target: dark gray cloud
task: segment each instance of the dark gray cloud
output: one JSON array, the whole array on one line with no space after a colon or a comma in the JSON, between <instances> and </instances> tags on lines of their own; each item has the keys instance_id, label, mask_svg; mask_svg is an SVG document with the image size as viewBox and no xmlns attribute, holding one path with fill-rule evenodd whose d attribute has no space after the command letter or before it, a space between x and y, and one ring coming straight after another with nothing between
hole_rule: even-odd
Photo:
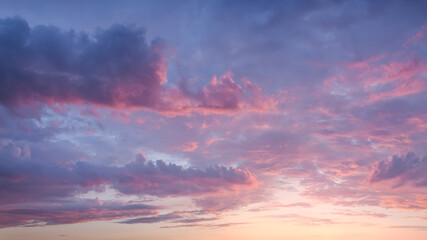
<instances>
[{"instance_id":1,"label":"dark gray cloud","mask_svg":"<svg viewBox=\"0 0 427 240\"><path fill-rule=\"evenodd\" d=\"M161 40L155 39L150 44L146 42L144 30L135 26L114 25L107 29L98 30L93 36L83 32L63 31L57 27L41 25L32 27L22 18L10 18L0 19L0 103L9 106L20 104L31 104L38 101L50 103L58 102L71 103L85 102L114 107L136 106L157 109L164 107L160 96L163 90L162 82L166 73L166 63L161 53L165 46Z\"/></svg>"},{"instance_id":2,"label":"dark gray cloud","mask_svg":"<svg viewBox=\"0 0 427 240\"><path fill-rule=\"evenodd\" d=\"M148 195L161 197L170 196L203 196L208 193L215 193L219 191L234 191L237 187L250 186L256 182L250 171L216 165L202 169L198 168L186 168L176 164L165 162L161 160L149 161L142 155L138 155L134 161L122 166L113 166L96 164L79 160L79 153L69 157L67 148L54 151L48 147L39 152L32 152L28 145L2 140L0 147L0 213L2 217L0 221L0 227L49 225L126 218L135 218L124 223L142 223L157 222L175 219L183 219L181 213L159 215L155 206L138 203L103 203L98 200L83 200L75 196L91 191L98 192L104 191L106 187L111 187L122 194L143 196ZM43 158L55 152L55 159ZM184 219L189 219L188 215Z\"/></svg>"},{"instance_id":3,"label":"dark gray cloud","mask_svg":"<svg viewBox=\"0 0 427 240\"><path fill-rule=\"evenodd\" d=\"M144 29L133 26L116 24L106 29L99 29L93 34L71 30L65 31L51 25L39 25L32 27L21 17L0 19L0 103L10 108L25 105L35 105L41 102L48 104L62 103L75 104L85 103L107 107L120 108L142 108L160 111L183 111L196 108L219 110L234 110L240 108L239 104L244 100L244 92L241 86L232 80L231 76L221 77L217 82L213 82L193 93L188 89L183 87L179 89L173 86L166 86L167 62L166 51L171 50L164 41L157 38L147 44Z\"/></svg>"},{"instance_id":4,"label":"dark gray cloud","mask_svg":"<svg viewBox=\"0 0 427 240\"><path fill-rule=\"evenodd\" d=\"M238 186L250 186L256 182L250 171L216 165L202 169L192 168L185 168L179 165L165 162L161 160L153 161L147 161L142 155L138 155L135 161L121 167L95 164L78 160L74 161L51 162L43 159L31 158L25 149L12 143L6 143L1 146L0 153L0 193L2 197L0 203L26 202L37 200L48 200L58 198L71 197L77 193L82 193L91 190L101 190L106 186L110 186L124 194L145 194L157 196L197 195L216 192L221 189L232 189ZM60 154L56 156L61 159Z\"/></svg>"}]
</instances>

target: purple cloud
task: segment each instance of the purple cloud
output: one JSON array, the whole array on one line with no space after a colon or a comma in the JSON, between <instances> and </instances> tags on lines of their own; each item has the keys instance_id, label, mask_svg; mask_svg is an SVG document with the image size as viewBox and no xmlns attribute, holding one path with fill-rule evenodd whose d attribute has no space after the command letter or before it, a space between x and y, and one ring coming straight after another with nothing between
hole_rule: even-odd
<instances>
[{"instance_id":1,"label":"purple cloud","mask_svg":"<svg viewBox=\"0 0 427 240\"><path fill-rule=\"evenodd\" d=\"M123 221L121 223L129 224L142 223L155 223L177 219L183 217L177 212L172 213L154 216L149 217L135 218Z\"/></svg>"},{"instance_id":2,"label":"purple cloud","mask_svg":"<svg viewBox=\"0 0 427 240\"><path fill-rule=\"evenodd\" d=\"M277 211L276 215L295 223L310 225L345 223L334 219L293 214L289 211L315 212L325 204L335 205L324 209L357 208L339 216L379 217L396 218L404 213L392 214L362 211L363 205L420 211L426 208L426 159L411 153L379 161L394 153L413 151L425 157L426 121L426 98L425 3L396 1L386 4L380 1L266 2L223 2L219 1L159 3L132 3L132 11L121 14L127 3L110 3L100 8L97 3L47 4L44 17L26 16L29 22L18 17L0 19L0 227L60 224L119 219L121 223L158 223L163 227L223 227L233 223L209 224L228 211L245 216L257 216L244 211L243 206L252 211ZM63 15L54 8L67 9L71 6L88 15L59 20ZM82 196L114 198L139 200L135 202L84 200ZM27 15L42 4L20 4L19 13ZM16 5L0 3L3 14ZM145 152L150 160L141 155L132 160L137 152ZM166 38L167 43L157 38L151 41L156 34ZM122 21L136 23L132 25L113 24ZM151 29L147 35L141 24ZM178 211L186 208L197 209L193 211Z\"/></svg>"},{"instance_id":3,"label":"purple cloud","mask_svg":"<svg viewBox=\"0 0 427 240\"><path fill-rule=\"evenodd\" d=\"M71 162L60 162L54 163L45 161L41 159L34 159L26 156L19 147L10 143L3 146L0 150L0 192L2 196L0 202L6 203L68 197L72 196L77 193L82 193L92 190L102 189L107 185L125 194L145 194L157 196L163 196L198 195L217 192L222 189L234 191L240 187L251 187L256 181L250 171L216 165L203 169L187 168L171 163L166 163L162 160L152 161L147 161L143 155L138 155L136 160L121 167L114 166L98 165L83 161Z\"/></svg>"},{"instance_id":4,"label":"purple cloud","mask_svg":"<svg viewBox=\"0 0 427 240\"><path fill-rule=\"evenodd\" d=\"M157 210L158 207L144 204L112 202L103 202L96 199L92 200L86 199L74 199L71 201L68 200L58 201L53 204L33 204L32 206L28 205L16 205L2 206L0 209L1 218L0 219L0 228L16 226L24 226L29 227L47 225L66 224L93 221L118 219L128 217L154 216L158 214Z\"/></svg>"},{"instance_id":5,"label":"purple cloud","mask_svg":"<svg viewBox=\"0 0 427 240\"><path fill-rule=\"evenodd\" d=\"M243 86L236 83L231 77L231 73L227 73L217 79L216 77L206 86L200 88L193 93L183 85L179 88L167 84L167 45L164 41L157 38L147 44L145 36L145 30L141 28L116 24L108 28L99 30L93 35L84 32L64 31L54 26L39 25L32 27L23 19L15 17L0 19L0 51L1 55L0 64L0 103L10 108L25 105L34 105L39 102L50 104L60 103L75 104L85 103L112 108L142 108L162 112L182 112L190 110L233 111L241 109L245 102L262 109L255 97L259 98L260 94L251 97L250 88L246 95Z\"/></svg>"},{"instance_id":6,"label":"purple cloud","mask_svg":"<svg viewBox=\"0 0 427 240\"><path fill-rule=\"evenodd\" d=\"M403 184L407 182L413 182L416 186L423 187L427 186L427 155L423 158L418 157L415 153L411 152L401 156L394 155L391 159L378 161L375 166L372 174L370 178L371 183L379 182L384 180L393 179L399 179L399 183L398 186Z\"/></svg>"},{"instance_id":7,"label":"purple cloud","mask_svg":"<svg viewBox=\"0 0 427 240\"><path fill-rule=\"evenodd\" d=\"M146 43L144 29L121 25L114 25L107 29L98 31L93 37L83 32L63 31L53 26L41 26L30 27L26 21L20 18L0 19L0 41L2 56L0 63L0 102L8 106L25 103L29 104L35 101L72 103L87 102L106 106L121 107L142 107L158 109L163 108L164 103L160 97L163 92L163 84L165 80L166 63L160 52L166 47L160 40L154 40L150 44Z\"/></svg>"}]
</instances>

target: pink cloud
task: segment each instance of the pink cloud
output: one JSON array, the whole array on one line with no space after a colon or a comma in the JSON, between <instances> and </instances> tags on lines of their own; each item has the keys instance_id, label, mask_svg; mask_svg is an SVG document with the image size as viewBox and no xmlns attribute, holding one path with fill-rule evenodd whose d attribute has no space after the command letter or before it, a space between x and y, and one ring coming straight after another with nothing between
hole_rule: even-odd
<instances>
[{"instance_id":1,"label":"pink cloud","mask_svg":"<svg viewBox=\"0 0 427 240\"><path fill-rule=\"evenodd\" d=\"M190 152L195 151L198 147L199 144L196 142L187 142L189 143L185 143L182 147L182 150L185 152Z\"/></svg>"},{"instance_id":2,"label":"pink cloud","mask_svg":"<svg viewBox=\"0 0 427 240\"><path fill-rule=\"evenodd\" d=\"M423 187L427 186L427 175L425 174L427 171L427 157L422 158L415 155L415 153L408 153L404 156L398 156L394 155L391 159L379 161L375 164L372 174L370 178L370 182L373 183L391 179L398 179L396 187L404 184L409 181L413 183L417 186Z\"/></svg>"},{"instance_id":3,"label":"pink cloud","mask_svg":"<svg viewBox=\"0 0 427 240\"><path fill-rule=\"evenodd\" d=\"M230 112L237 111L247 106L258 109L263 108L260 101L264 101L258 88L247 81L242 85L233 80L231 72L226 73L219 77L214 76L208 84L199 88L194 92L190 91L184 83L180 88L167 84L167 69L168 59L166 55L172 50L162 40L156 39L147 44L144 29L121 25L114 25L109 28L100 30L93 36L83 32L63 31L55 27L42 26L30 27L27 22L19 18L13 18L0 21L3 36L8 36L3 41L8 44L8 39L18 39L15 45L9 46L10 51L5 52L3 57L14 61L6 61L4 68L11 69L6 76L0 75L0 103L11 108L24 105L30 105L42 102L54 108L57 104L88 104L98 107L118 109L145 109L168 114L184 113L189 111L216 112ZM58 42L49 49L45 48L51 42ZM254 97L248 100L249 92L254 92ZM87 110L82 114L90 114Z\"/></svg>"},{"instance_id":4,"label":"pink cloud","mask_svg":"<svg viewBox=\"0 0 427 240\"><path fill-rule=\"evenodd\" d=\"M34 201L46 199L71 197L78 193L84 193L91 190L100 191L109 186L124 194L138 194L158 196L182 196L191 195L200 196L219 192L238 191L252 188L257 182L253 174L248 170L215 165L205 168L185 168L179 165L165 162L161 160L153 161L147 161L143 155L137 155L135 160L121 167L94 164L80 160L68 162L51 162L30 157L18 147L10 143L0 147L0 155L2 159L0 163L0 184L1 203Z\"/></svg>"},{"instance_id":5,"label":"pink cloud","mask_svg":"<svg viewBox=\"0 0 427 240\"><path fill-rule=\"evenodd\" d=\"M402 45L406 48L408 48L410 45L415 44L421 40L426 38L427 32L427 25L423 25L425 26L422 26L420 31L411 38L410 38Z\"/></svg>"},{"instance_id":6,"label":"pink cloud","mask_svg":"<svg viewBox=\"0 0 427 240\"><path fill-rule=\"evenodd\" d=\"M85 199L87 200L75 200L72 202L59 202L48 205L34 205L30 207L23 205L11 205L7 207L2 207L0 210L2 216L0 219L0 228L9 227L23 226L27 227L49 225L63 224L78 223L90 221L110 220L128 217L155 216L159 215L157 211L158 207L144 204L129 203L111 202L99 203L99 200L95 199L96 200Z\"/></svg>"}]
</instances>

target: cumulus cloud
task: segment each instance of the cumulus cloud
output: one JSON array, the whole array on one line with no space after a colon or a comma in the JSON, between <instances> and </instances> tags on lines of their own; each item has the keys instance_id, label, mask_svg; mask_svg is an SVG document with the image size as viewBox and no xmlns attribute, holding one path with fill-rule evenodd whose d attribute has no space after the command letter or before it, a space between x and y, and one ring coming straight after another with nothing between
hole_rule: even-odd
<instances>
[{"instance_id":1,"label":"cumulus cloud","mask_svg":"<svg viewBox=\"0 0 427 240\"><path fill-rule=\"evenodd\" d=\"M247 189L252 187L257 182L250 171L217 165L205 168L186 168L173 163L167 163L162 160L152 161L146 160L142 154L138 154L135 160L123 166L101 165L79 160L61 161L52 161L48 159L38 159L43 155L32 153L27 145L22 146L13 142L2 141L0 145L0 213L2 217L0 221L0 227L23 226L32 226L74 223L78 222L127 218L134 218L123 223L142 223L157 222L175 219L183 219L182 213L159 215L158 207L139 203L102 202L98 200L86 200L78 198L78 195L89 191L100 192L104 191L107 187L115 190L122 194L143 196L147 195L159 197L174 196L202 196L219 193L230 192L241 192L240 188ZM57 157L61 158L60 153L56 153Z\"/></svg>"},{"instance_id":2,"label":"cumulus cloud","mask_svg":"<svg viewBox=\"0 0 427 240\"><path fill-rule=\"evenodd\" d=\"M234 190L240 186L252 186L256 181L252 173L246 170L216 165L203 169L191 168L187 168L171 163L166 163L162 160L152 161L147 161L140 157L139 160L133 162L123 167L123 173L117 178L113 180L113 186L118 190L124 193L131 194L140 193L146 193L159 196L172 195L188 195L195 194L212 193L222 189Z\"/></svg>"},{"instance_id":3,"label":"cumulus cloud","mask_svg":"<svg viewBox=\"0 0 427 240\"><path fill-rule=\"evenodd\" d=\"M22 150L12 144L2 146L0 150L0 193L2 197L0 203L23 202L38 200L48 200L54 198L71 197L77 193L82 193L91 190L101 190L106 186L110 186L122 193L143 195L164 196L197 195L216 192L220 190L228 190L233 191L242 186L251 187L256 181L250 171L217 165L202 169L194 168L185 168L179 165L165 162L161 160L153 161L146 160L142 155L138 155L135 161L121 167L104 165L98 165L82 161L63 163L57 163L47 162L42 159L24 158L25 154Z\"/></svg>"},{"instance_id":4,"label":"cumulus cloud","mask_svg":"<svg viewBox=\"0 0 427 240\"><path fill-rule=\"evenodd\" d=\"M197 107L205 109L207 108L210 109L222 110L229 109L239 109L244 95L242 87L238 84L232 79L232 74L229 72L217 78L218 77L214 76L207 86L200 88L195 92L193 93L184 88L185 92L194 99L196 99L198 103Z\"/></svg>"},{"instance_id":5,"label":"cumulus cloud","mask_svg":"<svg viewBox=\"0 0 427 240\"><path fill-rule=\"evenodd\" d=\"M10 108L18 106L35 104L41 102L50 104L57 103L77 104L84 103L107 107L120 108L142 108L166 112L179 112L191 110L232 111L240 109L245 101L244 87L234 81L230 72L218 78L214 77L210 83L194 92L190 91L187 87L177 87L166 85L167 63L165 52L169 49L164 41L157 38L148 43L145 37L145 31L141 28L116 24L106 29L99 29L94 35L83 32L65 31L54 26L39 25L32 27L23 19L17 17L0 19L0 103Z\"/></svg>"},{"instance_id":6,"label":"cumulus cloud","mask_svg":"<svg viewBox=\"0 0 427 240\"><path fill-rule=\"evenodd\" d=\"M167 65L160 51L166 47L158 38L147 44L144 30L140 28L120 25L114 25L107 29L97 31L93 36L83 32L65 31L53 26L41 26L30 27L26 21L20 18L0 19L0 50L1 54L0 65L0 102L8 106L37 101L70 103L85 102L114 107L144 107L158 109L165 107L165 103L161 97L165 90L163 85L166 80L166 71Z\"/></svg>"},{"instance_id":7,"label":"cumulus cloud","mask_svg":"<svg viewBox=\"0 0 427 240\"><path fill-rule=\"evenodd\" d=\"M415 153L411 152L404 156L400 156L394 155L391 159L378 161L375 166L372 174L370 178L370 182L374 183L390 179L399 179L401 184L408 182L406 181L414 182L416 186L422 187L427 186L427 156L423 157L425 158L418 157Z\"/></svg>"}]
</instances>

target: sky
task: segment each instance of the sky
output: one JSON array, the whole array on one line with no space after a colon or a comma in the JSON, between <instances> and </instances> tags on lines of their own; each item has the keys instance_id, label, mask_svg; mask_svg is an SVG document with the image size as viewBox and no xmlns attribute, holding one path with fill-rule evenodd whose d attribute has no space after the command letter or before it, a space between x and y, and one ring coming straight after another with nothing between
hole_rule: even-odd
<instances>
[{"instance_id":1,"label":"sky","mask_svg":"<svg viewBox=\"0 0 427 240\"><path fill-rule=\"evenodd\" d=\"M137 240L258 239L274 240L363 239L368 240L427 239L427 1L382 1L378 0L330 1L225 1L217 0L195 1L42 1L0 0L0 239L16 240L39 239Z\"/></svg>"}]
</instances>

